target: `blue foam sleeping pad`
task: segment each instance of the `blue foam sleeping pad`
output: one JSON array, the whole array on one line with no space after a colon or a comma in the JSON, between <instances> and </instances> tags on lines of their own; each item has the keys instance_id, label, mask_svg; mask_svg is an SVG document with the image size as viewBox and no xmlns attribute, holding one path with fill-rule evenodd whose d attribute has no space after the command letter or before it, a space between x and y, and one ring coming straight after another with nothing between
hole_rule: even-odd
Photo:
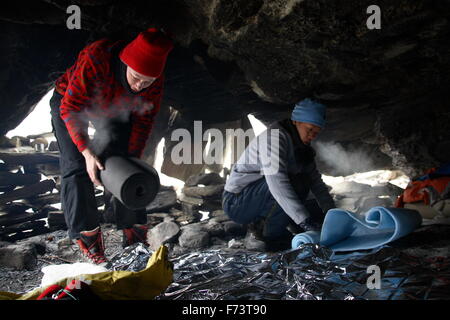
<instances>
[{"instance_id":1,"label":"blue foam sleeping pad","mask_svg":"<svg viewBox=\"0 0 450 320\"><path fill-rule=\"evenodd\" d=\"M400 208L387 208L378 206L372 208L364 215L360 215L346 210L338 209L330 209L326 214L321 231L311 231L298 234L292 239L292 248L296 248L303 244L310 243L317 243L338 252L373 249L384 245L410 233L420 226L422 222L422 218L419 212L415 210Z\"/></svg>"}]
</instances>

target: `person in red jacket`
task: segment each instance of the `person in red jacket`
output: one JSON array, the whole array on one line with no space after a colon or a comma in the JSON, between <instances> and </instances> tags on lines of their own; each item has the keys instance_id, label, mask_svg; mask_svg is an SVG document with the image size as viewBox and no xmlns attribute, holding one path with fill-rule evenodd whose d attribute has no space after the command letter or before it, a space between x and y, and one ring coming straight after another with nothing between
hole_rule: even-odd
<instances>
[{"instance_id":1,"label":"person in red jacket","mask_svg":"<svg viewBox=\"0 0 450 320\"><path fill-rule=\"evenodd\" d=\"M139 34L131 43L103 39L89 44L80 52L76 61L56 82L54 93L50 101L53 131L56 137L60 152L61 186L61 202L70 238L75 239L85 257L97 264L106 262L95 193L94 184L100 185L98 170L103 170L104 159L111 155L141 157L152 128L155 117L160 108L164 79L163 72L168 55L173 47L173 42L169 36L159 29L151 28ZM123 247L138 242L146 243L147 223L145 210L131 211L105 189L105 194L110 200L111 208L114 212L118 230L123 230ZM88 130L90 121L96 130L93 140L89 138Z\"/></svg>"}]
</instances>

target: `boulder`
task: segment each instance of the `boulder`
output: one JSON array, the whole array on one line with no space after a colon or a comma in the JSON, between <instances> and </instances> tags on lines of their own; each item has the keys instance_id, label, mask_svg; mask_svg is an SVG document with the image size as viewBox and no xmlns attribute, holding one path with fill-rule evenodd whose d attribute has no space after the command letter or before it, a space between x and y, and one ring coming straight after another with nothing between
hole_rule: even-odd
<instances>
[{"instance_id":1,"label":"boulder","mask_svg":"<svg viewBox=\"0 0 450 320\"><path fill-rule=\"evenodd\" d=\"M169 256L172 257L177 257L186 253L189 249L183 247L177 244L168 243L166 246L169 248Z\"/></svg>"},{"instance_id":2,"label":"boulder","mask_svg":"<svg viewBox=\"0 0 450 320\"><path fill-rule=\"evenodd\" d=\"M197 211L194 210L192 213L186 212L184 206L183 207L183 211L174 208L170 209L170 216L174 218L174 221L178 223L179 224L184 225L197 222L201 220L201 214Z\"/></svg>"},{"instance_id":3,"label":"boulder","mask_svg":"<svg viewBox=\"0 0 450 320\"><path fill-rule=\"evenodd\" d=\"M218 222L220 222L229 221L230 219L226 213L222 210L216 210L210 213L210 220L214 220Z\"/></svg>"},{"instance_id":4,"label":"boulder","mask_svg":"<svg viewBox=\"0 0 450 320\"><path fill-rule=\"evenodd\" d=\"M222 201L221 196L216 196L216 198L212 199L205 199L204 198L203 203L200 207L200 210L208 211L210 212L223 209L222 208Z\"/></svg>"},{"instance_id":5,"label":"boulder","mask_svg":"<svg viewBox=\"0 0 450 320\"><path fill-rule=\"evenodd\" d=\"M191 215L196 215L199 213L200 207L201 206L187 202L181 202L182 211L186 214Z\"/></svg>"},{"instance_id":6,"label":"boulder","mask_svg":"<svg viewBox=\"0 0 450 320\"><path fill-rule=\"evenodd\" d=\"M44 254L48 251L47 246L46 235L40 235L32 237L31 237L16 243L25 246L30 246L30 247L35 249L37 254L39 255L43 255Z\"/></svg>"},{"instance_id":7,"label":"boulder","mask_svg":"<svg viewBox=\"0 0 450 320\"><path fill-rule=\"evenodd\" d=\"M220 249L224 248L228 246L228 241L225 240L219 237L212 237L210 238L210 242L211 246L210 249L214 249L215 248Z\"/></svg>"},{"instance_id":8,"label":"boulder","mask_svg":"<svg viewBox=\"0 0 450 320\"><path fill-rule=\"evenodd\" d=\"M150 213L152 214L147 214L147 225L151 228L155 227L159 224L163 222L164 222L165 217L161 216L161 214L157 213Z\"/></svg>"},{"instance_id":9,"label":"boulder","mask_svg":"<svg viewBox=\"0 0 450 320\"><path fill-rule=\"evenodd\" d=\"M185 226L181 227L182 232L183 231L187 230L196 232L199 231L206 231L205 224L204 222L198 222L194 223L191 223Z\"/></svg>"},{"instance_id":10,"label":"boulder","mask_svg":"<svg viewBox=\"0 0 450 320\"><path fill-rule=\"evenodd\" d=\"M192 223L200 221L202 217L202 215L199 211L199 210L198 206L183 202L182 205L182 210L183 214L177 218L176 217L176 221L182 223L184 220L184 223Z\"/></svg>"},{"instance_id":11,"label":"boulder","mask_svg":"<svg viewBox=\"0 0 450 320\"><path fill-rule=\"evenodd\" d=\"M228 243L228 248L235 249L241 249L245 248L244 244L242 240L238 240L233 238Z\"/></svg>"},{"instance_id":12,"label":"boulder","mask_svg":"<svg viewBox=\"0 0 450 320\"><path fill-rule=\"evenodd\" d=\"M169 209L173 207L177 204L177 195L174 189L164 189L159 191L154 200L146 207L147 213L158 212L162 212Z\"/></svg>"},{"instance_id":13,"label":"boulder","mask_svg":"<svg viewBox=\"0 0 450 320\"><path fill-rule=\"evenodd\" d=\"M156 250L163 244L171 241L177 236L180 231L180 227L176 223L172 222L163 222L149 230L148 235L148 242L151 249Z\"/></svg>"},{"instance_id":14,"label":"boulder","mask_svg":"<svg viewBox=\"0 0 450 320\"><path fill-rule=\"evenodd\" d=\"M168 215L165 217L164 218L163 222L174 222L175 220L175 218L169 215Z\"/></svg>"},{"instance_id":15,"label":"boulder","mask_svg":"<svg viewBox=\"0 0 450 320\"><path fill-rule=\"evenodd\" d=\"M194 205L199 206L203 205L204 201L203 199L199 198L192 197L186 196L186 195L182 193L179 197L178 200L181 202L188 203Z\"/></svg>"},{"instance_id":16,"label":"boulder","mask_svg":"<svg viewBox=\"0 0 450 320\"><path fill-rule=\"evenodd\" d=\"M208 222L208 223L212 224L216 224L218 223L222 224L227 221L232 221L226 216L222 216L224 217L218 217L210 218Z\"/></svg>"},{"instance_id":17,"label":"boulder","mask_svg":"<svg viewBox=\"0 0 450 320\"><path fill-rule=\"evenodd\" d=\"M208 232L202 230L202 228L190 227L192 226L188 226L183 229L181 234L178 240L181 247L193 249L199 249L207 247L209 245L210 239Z\"/></svg>"},{"instance_id":18,"label":"boulder","mask_svg":"<svg viewBox=\"0 0 450 320\"><path fill-rule=\"evenodd\" d=\"M224 189L224 184L219 184L221 185L213 185L202 187L187 187L183 188L183 190L184 194L190 197L201 198L217 198L221 197L222 194Z\"/></svg>"},{"instance_id":19,"label":"boulder","mask_svg":"<svg viewBox=\"0 0 450 320\"><path fill-rule=\"evenodd\" d=\"M16 244L0 247L0 266L12 268L19 270L32 270L36 267L37 263L37 253L36 249L33 245L29 244Z\"/></svg>"},{"instance_id":20,"label":"boulder","mask_svg":"<svg viewBox=\"0 0 450 320\"><path fill-rule=\"evenodd\" d=\"M216 220L213 220L211 218L205 226L205 230L211 235L209 236L220 237L226 234L224 225Z\"/></svg>"}]
</instances>

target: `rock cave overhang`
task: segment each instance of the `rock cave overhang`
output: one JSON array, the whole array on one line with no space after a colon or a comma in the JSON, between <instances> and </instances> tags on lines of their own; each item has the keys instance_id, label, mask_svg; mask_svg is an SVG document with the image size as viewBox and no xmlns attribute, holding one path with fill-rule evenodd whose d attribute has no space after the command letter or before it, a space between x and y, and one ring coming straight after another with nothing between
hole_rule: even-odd
<instances>
[{"instance_id":1,"label":"rock cave overhang","mask_svg":"<svg viewBox=\"0 0 450 320\"><path fill-rule=\"evenodd\" d=\"M185 123L201 119L206 126L240 119L251 113L265 123L286 117L296 102L305 97L314 97L329 106L328 126L320 141L340 143L343 148L372 150L382 161L373 169L391 167L404 170L408 175L413 176L450 159L449 109L446 94L449 83L449 43L448 2L432 3L425 1L393 3L379 2L383 16L381 30L369 30L366 25L368 3L352 1L338 7L337 2L304 1L287 4L281 1L219 1L215 4L202 0L137 2L132 5L119 2L78 2L81 9L81 30L67 30L67 4L63 1L36 1L27 12L17 4L1 13L0 20L4 28L2 46L3 78L1 95L5 106L1 111L3 132L12 129L32 110L34 105L52 85L57 76L73 63L77 53L86 43L104 37L131 39L138 32L150 26L158 26L174 31L177 47L168 61L164 105L173 107ZM29 90L23 94L24 83Z\"/></svg>"}]
</instances>

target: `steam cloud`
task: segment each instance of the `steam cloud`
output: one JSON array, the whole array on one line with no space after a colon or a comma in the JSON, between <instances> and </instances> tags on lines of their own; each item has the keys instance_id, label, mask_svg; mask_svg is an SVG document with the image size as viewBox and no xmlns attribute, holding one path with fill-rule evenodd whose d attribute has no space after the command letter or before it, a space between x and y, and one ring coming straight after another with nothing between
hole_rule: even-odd
<instances>
[{"instance_id":1,"label":"steam cloud","mask_svg":"<svg viewBox=\"0 0 450 320\"><path fill-rule=\"evenodd\" d=\"M340 143L318 142L314 146L319 160L324 162L329 167L333 169L335 175L348 175L360 172L372 171L375 165L365 150L361 149L351 148L345 149Z\"/></svg>"},{"instance_id":2,"label":"steam cloud","mask_svg":"<svg viewBox=\"0 0 450 320\"><path fill-rule=\"evenodd\" d=\"M100 107L102 98L100 95L97 95L90 107L82 111L80 115L85 122L90 121L93 125L96 131L94 138L90 142L91 146L96 154L102 154L110 144L121 140L121 130L126 128L126 124L130 122L131 113L133 112L137 115L142 115L147 111L151 111L154 106L152 102L137 101L133 106L129 106L129 101L125 99L116 100L107 112ZM112 109L114 113L110 113Z\"/></svg>"}]
</instances>

